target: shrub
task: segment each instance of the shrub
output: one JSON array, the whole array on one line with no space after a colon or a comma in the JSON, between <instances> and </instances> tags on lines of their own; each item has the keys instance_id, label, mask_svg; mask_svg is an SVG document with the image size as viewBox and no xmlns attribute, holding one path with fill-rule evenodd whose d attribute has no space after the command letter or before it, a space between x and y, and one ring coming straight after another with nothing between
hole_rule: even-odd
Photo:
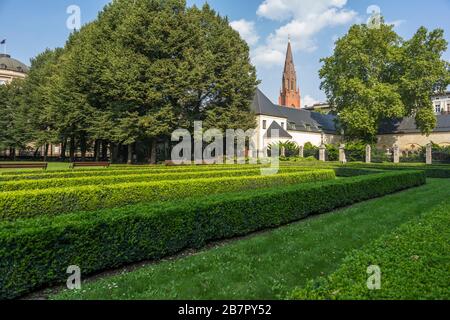
<instances>
[{"instance_id":1,"label":"shrub","mask_svg":"<svg viewBox=\"0 0 450 320\"><path fill-rule=\"evenodd\" d=\"M112 175L91 176L74 178L55 178L35 180L20 180L3 182L0 186L0 192L24 190L32 190L52 188L70 187L94 185L104 185L135 182L144 182L170 180L197 179L245 176L252 176L262 174L259 168L253 169L233 170L191 171L175 171L177 172L167 171L164 173L152 173L136 171L126 175L119 175L120 171ZM280 172L285 173L304 170L300 168L281 168Z\"/></svg>"},{"instance_id":2,"label":"shrub","mask_svg":"<svg viewBox=\"0 0 450 320\"><path fill-rule=\"evenodd\" d=\"M243 235L259 230L278 226L301 219L309 215L322 213L358 202L381 196L425 183L424 172L394 172L352 178L255 190L244 192L216 195L200 198L193 198L173 202L154 204L142 204L93 212L75 213L53 217L43 216L35 218L0 222L0 298L14 298L40 287L63 281L67 277L66 270L69 265L78 265L84 275L134 262L150 259L158 259L177 252L185 248L198 248L213 240Z\"/></svg>"},{"instance_id":3,"label":"shrub","mask_svg":"<svg viewBox=\"0 0 450 320\"><path fill-rule=\"evenodd\" d=\"M11 219L22 218L45 214L51 215L80 210L94 210L102 208L109 208L141 202L166 201L173 199L180 199L192 196L198 196L251 189L331 179L335 177L334 170L318 170L312 171L264 176L253 176L188 180L129 183L99 186L88 186L64 188L55 188L40 190L30 190L6 192L0 192L0 219Z\"/></svg>"},{"instance_id":4,"label":"shrub","mask_svg":"<svg viewBox=\"0 0 450 320\"><path fill-rule=\"evenodd\" d=\"M436 165L414 164L395 164L391 163L375 164L366 164L360 163L358 164L347 164L347 167L352 167L373 169L388 170L412 170L410 169L419 170L423 170L428 178L450 178L450 165Z\"/></svg>"},{"instance_id":5,"label":"shrub","mask_svg":"<svg viewBox=\"0 0 450 320\"><path fill-rule=\"evenodd\" d=\"M199 172L214 171L218 170L222 171L227 170L231 170L256 169L262 167L261 165L251 165L247 164L245 165L225 165L203 166L183 166L165 167L161 166L155 167L144 166L140 167L133 167L106 169L84 170L74 170L39 172L28 172L0 175L0 181L8 181L28 179L36 180L38 179L61 178L89 177L94 176L108 176L127 175L147 173L159 174L166 173Z\"/></svg>"},{"instance_id":6,"label":"shrub","mask_svg":"<svg viewBox=\"0 0 450 320\"><path fill-rule=\"evenodd\" d=\"M450 299L448 278L450 278L449 259L448 254L450 250L450 204L443 204L422 217L402 226L394 233L384 236L364 249L357 251L346 258L339 269L328 277L309 282L305 288L295 290L291 296L295 299L336 299L340 300L379 299L400 299L404 300L435 299ZM378 265L381 269L382 274L381 283L381 290L367 290L367 267L371 265Z\"/></svg>"}]
</instances>

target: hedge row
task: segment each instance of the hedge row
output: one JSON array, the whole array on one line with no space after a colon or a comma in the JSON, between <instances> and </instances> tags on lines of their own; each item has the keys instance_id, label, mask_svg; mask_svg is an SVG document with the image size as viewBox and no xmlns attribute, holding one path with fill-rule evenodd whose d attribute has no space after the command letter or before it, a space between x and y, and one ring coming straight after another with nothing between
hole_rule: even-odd
<instances>
[{"instance_id":1,"label":"hedge row","mask_svg":"<svg viewBox=\"0 0 450 320\"><path fill-rule=\"evenodd\" d=\"M261 170L257 168L253 169L200 171L188 172L176 172L152 173L136 171L131 174L123 175L116 174L111 176L107 175L80 177L82 178L55 178L36 180L21 180L4 182L0 184L0 192L24 190L39 190L53 188L87 186L91 185L96 186L113 184L137 182L145 182L171 180L196 179L244 176L253 176L261 174ZM283 168L278 172L283 173L306 171L306 169L296 168Z\"/></svg>"},{"instance_id":2,"label":"hedge row","mask_svg":"<svg viewBox=\"0 0 450 320\"><path fill-rule=\"evenodd\" d=\"M369 164L359 163L357 164L347 164L346 166L350 167L365 168L370 169L393 170L424 170L428 178L450 178L450 165L419 165L397 164Z\"/></svg>"},{"instance_id":3,"label":"hedge row","mask_svg":"<svg viewBox=\"0 0 450 320\"><path fill-rule=\"evenodd\" d=\"M210 241L243 235L259 230L278 226L301 219L313 214L328 212L334 209L355 203L424 184L426 180L423 172L402 172L349 178L345 179L238 192L157 204L141 204L120 208L99 210L95 212L81 212L51 217L47 216L0 223L0 298L14 298L41 287L66 280L66 270L69 265L78 265L84 275L148 259L158 259L177 252L185 248L200 248Z\"/></svg>"},{"instance_id":4,"label":"hedge row","mask_svg":"<svg viewBox=\"0 0 450 320\"><path fill-rule=\"evenodd\" d=\"M305 300L360 300L364 299L373 300L450 300L450 256L450 204L442 204L424 216L400 227L397 231L383 237L362 250L357 251L346 258L340 268L334 273L328 277L309 282L304 289L297 289L292 293L291 298ZM376 265L380 267L381 275L381 290L368 290L367 285L367 267L371 265Z\"/></svg>"},{"instance_id":5,"label":"hedge row","mask_svg":"<svg viewBox=\"0 0 450 320\"><path fill-rule=\"evenodd\" d=\"M318 170L312 171L264 176L251 176L171 181L166 181L116 184L100 186L88 186L64 188L55 188L40 190L30 190L6 192L0 192L0 220L23 218L45 214L52 215L81 210L94 210L104 208L111 208L140 202L165 201L190 197L260 188L332 179L336 178L333 170Z\"/></svg>"},{"instance_id":6,"label":"hedge row","mask_svg":"<svg viewBox=\"0 0 450 320\"><path fill-rule=\"evenodd\" d=\"M0 174L0 181L7 181L29 179L37 180L38 179L61 178L87 177L94 176L107 176L131 174L139 174L143 172L150 173L163 173L186 172L201 172L221 170L230 170L257 169L263 167L259 165L216 165L214 166L188 166L170 167L156 166L152 167L148 166L123 167L114 167L106 169L94 169L72 170L46 171L27 171L11 173L6 173Z\"/></svg>"}]
</instances>

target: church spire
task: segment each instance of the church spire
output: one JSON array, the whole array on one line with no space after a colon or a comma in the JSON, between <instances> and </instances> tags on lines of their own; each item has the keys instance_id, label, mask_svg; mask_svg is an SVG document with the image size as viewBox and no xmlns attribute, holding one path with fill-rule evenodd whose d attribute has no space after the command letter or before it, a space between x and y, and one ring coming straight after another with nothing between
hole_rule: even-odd
<instances>
[{"instance_id":1,"label":"church spire","mask_svg":"<svg viewBox=\"0 0 450 320\"><path fill-rule=\"evenodd\" d=\"M282 87L280 91L279 105L287 107L301 109L300 96L300 91L298 87L295 66L292 51L290 36L287 49L285 64L283 74L282 83Z\"/></svg>"}]
</instances>

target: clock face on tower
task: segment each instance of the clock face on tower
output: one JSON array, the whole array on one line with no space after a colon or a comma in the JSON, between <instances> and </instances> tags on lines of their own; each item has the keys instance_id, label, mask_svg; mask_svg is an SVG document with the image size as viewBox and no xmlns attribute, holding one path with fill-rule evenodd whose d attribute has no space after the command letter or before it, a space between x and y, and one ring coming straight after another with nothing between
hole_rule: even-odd
<instances>
[{"instance_id":1,"label":"clock face on tower","mask_svg":"<svg viewBox=\"0 0 450 320\"><path fill-rule=\"evenodd\" d=\"M298 86L296 73L295 66L293 58L292 49L290 41L289 41L287 50L285 63L282 80L282 87L280 91L279 105L282 106L300 109L301 107L300 90Z\"/></svg>"}]
</instances>

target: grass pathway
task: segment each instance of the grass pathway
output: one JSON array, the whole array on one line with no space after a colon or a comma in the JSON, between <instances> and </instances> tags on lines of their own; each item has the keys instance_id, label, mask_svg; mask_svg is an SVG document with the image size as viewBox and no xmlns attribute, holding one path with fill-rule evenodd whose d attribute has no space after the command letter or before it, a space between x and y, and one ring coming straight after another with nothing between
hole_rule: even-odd
<instances>
[{"instance_id":1,"label":"grass pathway","mask_svg":"<svg viewBox=\"0 0 450 320\"><path fill-rule=\"evenodd\" d=\"M426 186L362 203L331 213L309 219L265 233L237 241L218 246L178 260L166 261L119 275L106 277L93 282L85 283L80 292L63 292L50 298L57 299L271 299L284 298L293 288L302 286L309 280L335 271L343 260L352 250L361 248L384 234L392 231L400 225L420 215L434 206L450 198L450 180L431 180Z\"/></svg>"}]
</instances>

